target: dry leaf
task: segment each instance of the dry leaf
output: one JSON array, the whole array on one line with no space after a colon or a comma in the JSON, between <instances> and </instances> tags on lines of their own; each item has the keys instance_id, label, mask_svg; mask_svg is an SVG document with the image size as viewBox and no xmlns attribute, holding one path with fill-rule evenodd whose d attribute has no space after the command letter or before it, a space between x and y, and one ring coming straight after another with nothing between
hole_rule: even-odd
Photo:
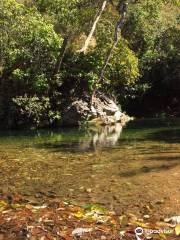
<instances>
[{"instance_id":1,"label":"dry leaf","mask_svg":"<svg viewBox=\"0 0 180 240\"><path fill-rule=\"evenodd\" d=\"M180 224L178 224L177 226L176 224L175 231L175 232L178 237L180 234Z\"/></svg>"}]
</instances>

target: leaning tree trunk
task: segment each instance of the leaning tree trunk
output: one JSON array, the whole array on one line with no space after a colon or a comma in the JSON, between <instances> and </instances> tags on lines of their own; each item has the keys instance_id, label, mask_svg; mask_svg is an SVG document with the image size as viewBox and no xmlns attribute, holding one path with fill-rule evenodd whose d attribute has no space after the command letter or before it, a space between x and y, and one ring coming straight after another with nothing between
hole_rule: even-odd
<instances>
[{"instance_id":1,"label":"leaning tree trunk","mask_svg":"<svg viewBox=\"0 0 180 240\"><path fill-rule=\"evenodd\" d=\"M128 3L122 3L120 7L119 14L120 12L120 18L117 23L115 29L115 34L113 43L110 49L108 50L106 58L103 66L101 70L99 78L97 82L97 84L98 84L102 83L106 69L111 58L113 53L113 51L117 45L119 41L120 36L120 32L124 24L126 19L127 9ZM92 101L97 89L95 88L93 93L92 96Z\"/></svg>"},{"instance_id":2,"label":"leaning tree trunk","mask_svg":"<svg viewBox=\"0 0 180 240\"><path fill-rule=\"evenodd\" d=\"M66 36L63 41L63 43L60 49L56 64L54 70L54 72L53 77L57 75L59 72L61 68L62 64L65 54L67 47L69 43L69 36Z\"/></svg>"},{"instance_id":3,"label":"leaning tree trunk","mask_svg":"<svg viewBox=\"0 0 180 240\"><path fill-rule=\"evenodd\" d=\"M105 8L107 4L107 0L103 1L103 3L97 14L94 22L90 32L87 38L83 47L79 50L78 51L78 52L86 54L88 48L91 40L96 29L97 23L98 23Z\"/></svg>"},{"instance_id":4,"label":"leaning tree trunk","mask_svg":"<svg viewBox=\"0 0 180 240\"><path fill-rule=\"evenodd\" d=\"M56 75L60 72L60 68L61 69L65 54L67 47L68 46L70 37L68 36L66 36L63 41L63 43L59 50L59 54L57 58L57 59L52 76L50 79L49 83L49 87L48 92L52 109L56 109L57 105L56 107L56 95L55 97L56 90L55 92L56 86Z\"/></svg>"}]
</instances>

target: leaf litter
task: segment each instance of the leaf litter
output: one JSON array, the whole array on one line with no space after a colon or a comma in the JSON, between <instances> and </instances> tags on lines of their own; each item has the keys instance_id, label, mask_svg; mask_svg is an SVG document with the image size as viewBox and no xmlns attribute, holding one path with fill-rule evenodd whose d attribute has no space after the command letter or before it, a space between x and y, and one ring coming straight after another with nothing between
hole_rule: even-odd
<instances>
[{"instance_id":1,"label":"leaf litter","mask_svg":"<svg viewBox=\"0 0 180 240\"><path fill-rule=\"evenodd\" d=\"M116 212L109 211L98 205L91 204L83 206L79 206L69 203L61 201L58 199L49 200L45 204L37 206L19 197L10 198L6 196L0 197L0 240L75 240L79 239L86 240L134 240L138 239L134 230L138 227L143 228L143 234L138 238L144 240L152 239L153 240L172 240L179 239L180 233L180 216L173 216L160 221L154 220L149 216L144 216L144 218L140 219L135 215L131 214L120 216L115 213Z\"/></svg>"}]
</instances>

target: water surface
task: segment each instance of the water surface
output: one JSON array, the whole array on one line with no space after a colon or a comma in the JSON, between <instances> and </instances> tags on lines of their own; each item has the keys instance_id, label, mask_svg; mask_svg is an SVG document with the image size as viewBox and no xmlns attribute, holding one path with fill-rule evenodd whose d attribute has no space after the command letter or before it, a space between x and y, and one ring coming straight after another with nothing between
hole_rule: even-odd
<instances>
[{"instance_id":1,"label":"water surface","mask_svg":"<svg viewBox=\"0 0 180 240\"><path fill-rule=\"evenodd\" d=\"M32 201L44 201L48 198L57 198L73 201L79 204L88 203L98 203L104 205L108 208L117 211L121 213L126 212L145 214L168 214L166 215L178 214L180 207L180 120L157 120L137 120L129 123L123 130L119 124L115 126L102 128L76 129L43 130L39 131L13 131L9 132L5 131L0 132L0 191L3 193L17 193Z\"/></svg>"}]
</instances>

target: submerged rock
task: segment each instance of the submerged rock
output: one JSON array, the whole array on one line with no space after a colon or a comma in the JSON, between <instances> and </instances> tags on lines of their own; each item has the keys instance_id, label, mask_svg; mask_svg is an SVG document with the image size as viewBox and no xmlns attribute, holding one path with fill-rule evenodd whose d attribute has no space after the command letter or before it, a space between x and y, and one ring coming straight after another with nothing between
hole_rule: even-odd
<instances>
[{"instance_id":1,"label":"submerged rock","mask_svg":"<svg viewBox=\"0 0 180 240\"><path fill-rule=\"evenodd\" d=\"M82 124L84 122L89 122L90 124L97 125L111 125L121 121L122 125L124 125L124 124L131 119L128 116L123 113L122 113L120 108L116 103L116 102L104 94L99 92L93 97L92 101L91 102L91 97L87 97L79 99L77 99L72 102L64 109L62 117L63 125L72 126L78 126Z\"/></svg>"}]
</instances>

